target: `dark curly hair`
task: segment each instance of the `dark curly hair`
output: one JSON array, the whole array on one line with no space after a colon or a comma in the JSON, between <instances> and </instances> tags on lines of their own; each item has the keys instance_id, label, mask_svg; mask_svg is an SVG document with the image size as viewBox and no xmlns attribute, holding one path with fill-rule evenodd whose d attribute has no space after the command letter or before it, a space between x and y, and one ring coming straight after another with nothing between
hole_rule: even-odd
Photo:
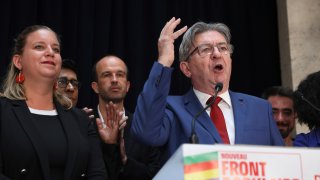
<instances>
[{"instance_id":1,"label":"dark curly hair","mask_svg":"<svg viewBox=\"0 0 320 180\"><path fill-rule=\"evenodd\" d=\"M313 73L312 73L307 76L306 79L302 80L298 86L297 90L294 93L294 101L295 109L297 113L299 123L302 124L306 124L309 128L311 130L320 127L320 109L319 111L320 103L320 71L317 72Z\"/></svg>"}]
</instances>

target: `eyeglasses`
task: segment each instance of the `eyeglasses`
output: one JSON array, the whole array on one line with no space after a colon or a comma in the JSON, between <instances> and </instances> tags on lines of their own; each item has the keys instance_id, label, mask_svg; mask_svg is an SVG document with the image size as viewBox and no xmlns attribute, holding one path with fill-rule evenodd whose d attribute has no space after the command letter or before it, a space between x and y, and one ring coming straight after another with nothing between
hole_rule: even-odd
<instances>
[{"instance_id":1,"label":"eyeglasses","mask_svg":"<svg viewBox=\"0 0 320 180\"><path fill-rule=\"evenodd\" d=\"M65 77L60 77L62 78L58 78L57 83L58 83L58 87L61 88L66 88L69 84L70 83L74 88L79 89L80 89L81 83L77 80L73 79L69 80Z\"/></svg>"},{"instance_id":2,"label":"eyeglasses","mask_svg":"<svg viewBox=\"0 0 320 180\"><path fill-rule=\"evenodd\" d=\"M226 43L220 43L215 45L211 44L202 44L198 46L188 55L186 59L188 60L190 56L192 56L197 50L197 52L201 58L202 56L202 58L212 54L214 52L214 48L217 47L218 51L221 53L225 54L230 53L230 46Z\"/></svg>"}]
</instances>

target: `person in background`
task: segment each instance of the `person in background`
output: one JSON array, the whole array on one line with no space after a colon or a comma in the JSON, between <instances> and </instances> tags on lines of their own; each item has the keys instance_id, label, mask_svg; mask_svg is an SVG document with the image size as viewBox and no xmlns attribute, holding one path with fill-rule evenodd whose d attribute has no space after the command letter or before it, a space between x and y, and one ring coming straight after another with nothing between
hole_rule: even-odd
<instances>
[{"instance_id":1,"label":"person in background","mask_svg":"<svg viewBox=\"0 0 320 180\"><path fill-rule=\"evenodd\" d=\"M294 129L295 125L296 113L294 109L293 92L293 90L289 88L285 87L277 86L273 86L268 88L262 93L262 98L266 99L267 100L271 103L274 119L276 120L277 125L282 137L283 138L286 145L287 146L292 146L293 144L293 140L291 136L291 134Z\"/></svg>"},{"instance_id":2,"label":"person in background","mask_svg":"<svg viewBox=\"0 0 320 180\"><path fill-rule=\"evenodd\" d=\"M163 164L177 149L181 144L190 142L204 144L241 144L264 145L285 145L273 118L271 106L267 101L259 98L229 90L229 84L232 66L232 61L231 56L233 49L231 43L231 37L229 28L225 25L221 23L211 23L197 22L187 30L186 26L176 31L175 29L181 20L173 18L164 25L158 40L158 60L154 63L148 78L141 93L138 98L137 104L133 118L131 131L141 142L151 146L162 146L164 150L162 161ZM180 69L186 77L190 78L192 86L188 92L181 96L168 96L170 88L171 78L173 68L171 68L174 61L174 41L186 31L179 48ZM206 105L208 101L212 105L208 110L201 114L197 115ZM216 94L218 94L216 101L212 103ZM198 138L193 138L195 134Z\"/></svg>"},{"instance_id":3,"label":"person in background","mask_svg":"<svg viewBox=\"0 0 320 180\"><path fill-rule=\"evenodd\" d=\"M69 98L72 102L73 107L76 107L78 99L79 92L80 86L81 85L78 79L77 75L76 64L73 60L69 59L63 59L62 62L62 66L61 71L59 77L57 81L58 89L57 89L60 93ZM107 120L113 119L113 122L109 121L108 122L109 124L118 121L121 125L120 121L125 122L125 118L123 121L121 117L118 117L118 113L116 109L116 106L111 105L107 107L105 106L104 105L104 110L108 116ZM117 130L123 128L126 124L124 123L122 127L119 126L117 129L114 125L114 127L106 130L112 132L108 135L113 137L104 142L107 144L113 143L114 134L116 134ZM91 113L94 111L90 108L85 107L85 108L81 109L83 110L87 113L91 121L92 120L93 120L95 116ZM115 167L114 163L111 162L106 165L109 167ZM99 135L103 136L104 132L104 130L100 131L99 130ZM111 156L114 154L108 154ZM107 146L109 145L104 145Z\"/></svg>"},{"instance_id":4,"label":"person in background","mask_svg":"<svg viewBox=\"0 0 320 180\"><path fill-rule=\"evenodd\" d=\"M62 65L60 74L57 81L58 88L57 90L62 94L69 98L72 102L73 107L76 107L78 102L79 90L81 86L81 84L78 79L77 73L76 62L71 59L63 59L62 61ZM91 108L85 107L81 110L83 110L88 114L90 119L94 119L94 115L92 114L93 110Z\"/></svg>"},{"instance_id":5,"label":"person in background","mask_svg":"<svg viewBox=\"0 0 320 180\"><path fill-rule=\"evenodd\" d=\"M57 79L58 85L58 90L72 101L72 105L75 107L77 105L79 90L81 86L81 84L78 80L76 67L76 63L73 60L69 59L63 59L62 61L62 65L60 74L58 80Z\"/></svg>"},{"instance_id":6,"label":"person in background","mask_svg":"<svg viewBox=\"0 0 320 180\"><path fill-rule=\"evenodd\" d=\"M100 118L104 122L112 113L105 112L105 107L111 102L115 104L118 110L123 112L123 116L128 116L124 129L115 134L114 139L107 148L104 148L106 166L111 179L119 180L132 179L151 179L156 174L160 167L159 158L160 153L158 149L143 145L135 140L132 136L130 132L132 118L132 114L125 109L124 102L125 97L130 87L130 81L128 81L128 69L123 60L116 56L112 55L108 55L95 62L97 63L93 66L92 75L94 80L91 85L94 92L98 95L99 103L95 111L95 116Z\"/></svg>"},{"instance_id":7,"label":"person in background","mask_svg":"<svg viewBox=\"0 0 320 180\"><path fill-rule=\"evenodd\" d=\"M72 107L72 102L67 98L56 91L57 87L56 81L60 73L61 67L60 42L56 33L47 26L37 25L26 27L17 37L13 48L12 59L3 86L3 92L0 99L0 143L0 179L21 179L32 180L36 179L53 180L63 179L67 180L90 179L107 179L107 176L98 137L93 125L89 120L88 116L82 111ZM102 137L107 139L110 137L104 136Z\"/></svg>"},{"instance_id":8,"label":"person in background","mask_svg":"<svg viewBox=\"0 0 320 180\"><path fill-rule=\"evenodd\" d=\"M320 147L320 71L318 71L308 75L305 79L300 82L297 88L294 92L294 101L295 107L297 114L299 124L306 124L311 131L308 133L302 133L297 135L293 143L294 146L311 147Z\"/></svg>"}]
</instances>

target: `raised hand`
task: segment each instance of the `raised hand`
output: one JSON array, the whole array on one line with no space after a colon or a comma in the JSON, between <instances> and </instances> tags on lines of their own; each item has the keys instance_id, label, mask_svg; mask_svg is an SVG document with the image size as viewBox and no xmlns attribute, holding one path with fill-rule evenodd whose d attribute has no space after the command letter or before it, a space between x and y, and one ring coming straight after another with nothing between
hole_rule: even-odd
<instances>
[{"instance_id":1,"label":"raised hand","mask_svg":"<svg viewBox=\"0 0 320 180\"><path fill-rule=\"evenodd\" d=\"M169 67L173 64L174 58L174 41L187 30L187 26L185 26L182 28L176 31L174 31L178 24L180 24L181 20L180 18L177 19L176 20L174 16L170 21L168 21L162 30L158 41L158 54L159 52L158 62L164 66Z\"/></svg>"}]
</instances>

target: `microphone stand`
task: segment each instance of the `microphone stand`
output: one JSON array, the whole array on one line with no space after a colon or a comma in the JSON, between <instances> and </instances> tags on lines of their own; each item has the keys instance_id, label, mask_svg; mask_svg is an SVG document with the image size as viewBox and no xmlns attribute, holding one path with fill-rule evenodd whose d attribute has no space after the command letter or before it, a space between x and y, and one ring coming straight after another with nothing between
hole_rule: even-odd
<instances>
[{"instance_id":1,"label":"microphone stand","mask_svg":"<svg viewBox=\"0 0 320 180\"><path fill-rule=\"evenodd\" d=\"M204 109L203 109L196 114L193 118L191 124L192 130L191 135L189 139L190 143L194 144L198 144L199 143L199 139L195 131L195 122L200 115L210 107L211 107L211 106L215 101L219 92L223 89L223 84L219 82L219 83L216 84L215 89L215 93L211 98L210 102L208 102Z\"/></svg>"},{"instance_id":2,"label":"microphone stand","mask_svg":"<svg viewBox=\"0 0 320 180\"><path fill-rule=\"evenodd\" d=\"M320 112L320 109L312 103L307 99L305 98L303 94L299 91L296 91L296 95L297 93L299 97L308 104L314 109L319 112Z\"/></svg>"}]
</instances>

